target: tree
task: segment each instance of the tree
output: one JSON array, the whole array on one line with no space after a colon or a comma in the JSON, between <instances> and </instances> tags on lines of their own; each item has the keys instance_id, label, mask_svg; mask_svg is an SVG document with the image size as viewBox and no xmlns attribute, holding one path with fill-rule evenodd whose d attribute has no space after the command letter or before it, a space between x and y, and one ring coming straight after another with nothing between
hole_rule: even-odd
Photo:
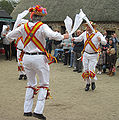
<instances>
[{"instance_id":1,"label":"tree","mask_svg":"<svg viewBox=\"0 0 119 120\"><path fill-rule=\"evenodd\" d=\"M14 5L16 5L16 4L15 0L14 2L12 2L5 0L1 0L0 3L0 9L1 9L5 10L8 14L12 14L11 13L14 9Z\"/></svg>"}]
</instances>

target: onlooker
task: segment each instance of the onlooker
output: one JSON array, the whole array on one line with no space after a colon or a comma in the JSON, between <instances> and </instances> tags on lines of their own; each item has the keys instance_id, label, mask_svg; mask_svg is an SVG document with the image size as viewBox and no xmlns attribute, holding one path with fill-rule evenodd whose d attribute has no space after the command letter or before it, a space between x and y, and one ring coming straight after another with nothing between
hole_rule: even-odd
<instances>
[{"instance_id":1,"label":"onlooker","mask_svg":"<svg viewBox=\"0 0 119 120\"><path fill-rule=\"evenodd\" d=\"M81 57L81 51L83 50L84 46L84 41L80 41L82 42L74 42L74 44L75 44L73 49L74 53L74 67L75 67L73 71L76 72L77 70L78 73L82 72L82 62L80 58L80 60L76 60ZM76 37L80 36L82 32L80 31L82 30L77 30L76 35Z\"/></svg>"},{"instance_id":2,"label":"onlooker","mask_svg":"<svg viewBox=\"0 0 119 120\"><path fill-rule=\"evenodd\" d=\"M69 39L66 39L62 41L61 45L63 46L64 54L64 65L67 65L69 63L70 65L70 62L69 57L70 59L69 55L69 51L71 47L71 43L72 44L70 37ZM68 33L67 30L66 33Z\"/></svg>"},{"instance_id":3,"label":"onlooker","mask_svg":"<svg viewBox=\"0 0 119 120\"><path fill-rule=\"evenodd\" d=\"M46 48L47 52L51 54L52 50L52 40L49 40L49 38L46 38Z\"/></svg>"},{"instance_id":4,"label":"onlooker","mask_svg":"<svg viewBox=\"0 0 119 120\"><path fill-rule=\"evenodd\" d=\"M12 55L11 58L11 60L14 55L15 57L17 62L17 49L15 43L16 45L15 41L16 40L12 41L11 46Z\"/></svg>"},{"instance_id":5,"label":"onlooker","mask_svg":"<svg viewBox=\"0 0 119 120\"><path fill-rule=\"evenodd\" d=\"M106 72L107 64L107 50L109 47L108 40L109 42L108 37L104 38L106 39L107 43L106 45L101 45L101 47L103 55L103 64L102 68L104 73Z\"/></svg>"},{"instance_id":6,"label":"onlooker","mask_svg":"<svg viewBox=\"0 0 119 120\"><path fill-rule=\"evenodd\" d=\"M109 49L107 51L107 62L109 69L108 75L113 76L115 72L116 56L116 53L113 42L112 38L110 38L109 41Z\"/></svg>"},{"instance_id":7,"label":"onlooker","mask_svg":"<svg viewBox=\"0 0 119 120\"><path fill-rule=\"evenodd\" d=\"M74 64L73 60L74 62L74 51L73 50L74 44L72 43L70 50L70 63L69 68L73 67L74 66L73 62Z\"/></svg>"},{"instance_id":8,"label":"onlooker","mask_svg":"<svg viewBox=\"0 0 119 120\"><path fill-rule=\"evenodd\" d=\"M98 69L97 75L98 74L102 74L103 61L104 59L103 60L104 56L102 49L100 47L99 57L97 65Z\"/></svg>"},{"instance_id":9,"label":"onlooker","mask_svg":"<svg viewBox=\"0 0 119 120\"><path fill-rule=\"evenodd\" d=\"M104 31L103 36L105 39L107 37L107 33L108 32Z\"/></svg>"},{"instance_id":10,"label":"onlooker","mask_svg":"<svg viewBox=\"0 0 119 120\"><path fill-rule=\"evenodd\" d=\"M117 53L117 48L116 44L119 43L119 41L116 34L114 33L112 36L113 44L116 51L116 55Z\"/></svg>"},{"instance_id":11,"label":"onlooker","mask_svg":"<svg viewBox=\"0 0 119 120\"><path fill-rule=\"evenodd\" d=\"M11 30L10 31L10 26L8 25L7 24L7 28L2 31L1 36L3 39L3 48L4 46L6 60L11 60L11 59L10 56L11 58L11 53L10 48L11 50L10 46L10 42L7 40L6 36Z\"/></svg>"}]
</instances>

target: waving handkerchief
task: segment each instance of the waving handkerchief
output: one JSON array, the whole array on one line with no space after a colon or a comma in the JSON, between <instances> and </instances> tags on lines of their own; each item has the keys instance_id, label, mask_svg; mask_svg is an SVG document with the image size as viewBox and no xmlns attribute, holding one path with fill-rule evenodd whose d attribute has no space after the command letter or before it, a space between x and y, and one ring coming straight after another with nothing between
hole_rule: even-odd
<instances>
[{"instance_id":1,"label":"waving handkerchief","mask_svg":"<svg viewBox=\"0 0 119 120\"><path fill-rule=\"evenodd\" d=\"M68 15L64 21L67 32L70 33L72 28L73 21L72 20Z\"/></svg>"},{"instance_id":2,"label":"waving handkerchief","mask_svg":"<svg viewBox=\"0 0 119 120\"><path fill-rule=\"evenodd\" d=\"M82 9L80 9L81 13L80 11L81 15L79 16L83 16L82 17L87 23L92 30L94 33L95 31L91 24L90 23L90 22L86 16L83 12Z\"/></svg>"},{"instance_id":3,"label":"waving handkerchief","mask_svg":"<svg viewBox=\"0 0 119 120\"><path fill-rule=\"evenodd\" d=\"M86 16L84 15L86 14L82 13L82 9L80 9L80 13L78 14L76 14L73 28L71 32L72 35L80 26L83 21L83 18Z\"/></svg>"},{"instance_id":4,"label":"waving handkerchief","mask_svg":"<svg viewBox=\"0 0 119 120\"><path fill-rule=\"evenodd\" d=\"M16 21L14 25L13 30L17 28L18 24L20 24L20 22L22 19L23 18L29 13L29 10L26 10L22 12L23 13L18 14Z\"/></svg>"},{"instance_id":5,"label":"waving handkerchief","mask_svg":"<svg viewBox=\"0 0 119 120\"><path fill-rule=\"evenodd\" d=\"M80 13L78 14L76 14L73 28L72 27L73 22L71 18L70 18L68 15L64 21L66 29L68 32L70 36L78 29L83 21L83 19L85 16L85 15L80 8Z\"/></svg>"}]
</instances>

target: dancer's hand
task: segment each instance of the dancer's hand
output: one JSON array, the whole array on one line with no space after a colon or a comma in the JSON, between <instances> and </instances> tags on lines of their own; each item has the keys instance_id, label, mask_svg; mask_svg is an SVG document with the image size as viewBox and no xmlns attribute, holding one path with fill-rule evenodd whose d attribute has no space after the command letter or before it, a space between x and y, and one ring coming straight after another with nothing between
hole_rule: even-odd
<instances>
[{"instance_id":1,"label":"dancer's hand","mask_svg":"<svg viewBox=\"0 0 119 120\"><path fill-rule=\"evenodd\" d=\"M72 38L71 41L74 41L75 39L76 38Z\"/></svg>"}]
</instances>

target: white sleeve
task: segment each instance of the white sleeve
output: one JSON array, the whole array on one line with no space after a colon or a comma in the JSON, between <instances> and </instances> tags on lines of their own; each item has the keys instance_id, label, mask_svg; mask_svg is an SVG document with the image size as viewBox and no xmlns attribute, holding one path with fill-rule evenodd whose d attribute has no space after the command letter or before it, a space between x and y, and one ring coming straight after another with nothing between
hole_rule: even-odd
<instances>
[{"instance_id":1,"label":"white sleeve","mask_svg":"<svg viewBox=\"0 0 119 120\"><path fill-rule=\"evenodd\" d=\"M106 42L105 37L103 37L103 35L99 32L97 33L100 35L98 35L101 39L101 43L102 45L106 45L107 44L107 40Z\"/></svg>"},{"instance_id":2,"label":"white sleeve","mask_svg":"<svg viewBox=\"0 0 119 120\"><path fill-rule=\"evenodd\" d=\"M7 40L11 42L15 40L16 39L17 39L22 36L20 31L20 27L18 28L17 28L14 30L13 30L6 35Z\"/></svg>"},{"instance_id":3,"label":"white sleeve","mask_svg":"<svg viewBox=\"0 0 119 120\"><path fill-rule=\"evenodd\" d=\"M76 37L73 38L75 39L74 42L80 42L84 39L85 33L84 31L80 36Z\"/></svg>"},{"instance_id":4,"label":"white sleeve","mask_svg":"<svg viewBox=\"0 0 119 120\"><path fill-rule=\"evenodd\" d=\"M52 30L51 29L47 24L43 24L42 28L43 26L43 31L42 31L45 35L47 37L51 40L52 39L59 41L64 39L64 36L60 34L62 33L55 32Z\"/></svg>"}]
</instances>

